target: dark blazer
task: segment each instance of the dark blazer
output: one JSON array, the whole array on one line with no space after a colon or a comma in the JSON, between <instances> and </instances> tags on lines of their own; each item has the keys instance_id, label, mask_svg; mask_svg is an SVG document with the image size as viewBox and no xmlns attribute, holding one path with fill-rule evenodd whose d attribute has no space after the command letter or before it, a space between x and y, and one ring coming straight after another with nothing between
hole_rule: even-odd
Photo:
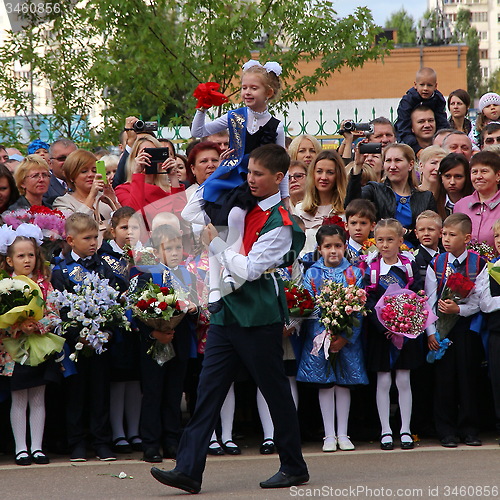
<instances>
[{"instance_id":1,"label":"dark blazer","mask_svg":"<svg viewBox=\"0 0 500 500\"><path fill-rule=\"evenodd\" d=\"M50 180L49 188L47 192L44 196L43 200L46 205L51 206L56 198L64 195L67 191L59 181L53 173L52 174Z\"/></svg>"},{"instance_id":2,"label":"dark blazer","mask_svg":"<svg viewBox=\"0 0 500 500\"><path fill-rule=\"evenodd\" d=\"M351 174L348 183L345 204L346 207L352 200L360 198L367 199L374 203L377 210L377 220L388 218L394 218L396 213L397 203L395 195L388 181L381 183L370 181L365 186L361 187L361 174L355 175ZM412 221L411 226L407 227L408 231L405 238L414 245L418 245L418 241L413 231L415 229L416 219L420 213L426 210L438 211L435 199L431 191L419 191L415 188L412 188L410 202L410 206L412 214Z\"/></svg>"}]
</instances>

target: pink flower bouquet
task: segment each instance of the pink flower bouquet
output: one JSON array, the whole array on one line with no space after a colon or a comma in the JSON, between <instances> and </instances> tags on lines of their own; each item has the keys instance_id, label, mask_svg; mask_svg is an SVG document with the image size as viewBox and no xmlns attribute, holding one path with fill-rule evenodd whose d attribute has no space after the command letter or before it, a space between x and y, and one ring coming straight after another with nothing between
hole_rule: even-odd
<instances>
[{"instance_id":1,"label":"pink flower bouquet","mask_svg":"<svg viewBox=\"0 0 500 500\"><path fill-rule=\"evenodd\" d=\"M404 337L412 339L417 338L425 329L428 325L437 320L437 316L432 311L428 303L428 298L423 291L417 293L407 289L402 289L396 284L392 284L387 289L384 295L380 298L375 307L378 319L383 326L391 333L390 337L395 346L399 349L403 347Z\"/></svg>"}]
</instances>

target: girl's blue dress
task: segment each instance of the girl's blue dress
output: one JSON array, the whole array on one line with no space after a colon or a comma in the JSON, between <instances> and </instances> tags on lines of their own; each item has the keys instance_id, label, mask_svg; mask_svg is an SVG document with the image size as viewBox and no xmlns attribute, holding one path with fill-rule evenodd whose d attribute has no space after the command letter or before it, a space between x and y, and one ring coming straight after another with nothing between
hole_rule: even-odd
<instances>
[{"instance_id":1,"label":"girl's blue dress","mask_svg":"<svg viewBox=\"0 0 500 500\"><path fill-rule=\"evenodd\" d=\"M297 375L297 381L319 384L349 386L363 384L369 384L365 368L360 334L362 326L354 327L352 336L348 339L348 343L339 351L335 368L331 366L330 361L326 358L322 349L318 352L318 356L311 354L314 338L324 330L318 319L312 319L305 322L306 335ZM320 293L324 281L333 281L347 286L348 282L345 272L350 266L356 279L356 286L363 288L363 276L361 270L351 266L345 257L337 267L326 267L322 257L305 272L304 287L310 292L313 297Z\"/></svg>"}]
</instances>

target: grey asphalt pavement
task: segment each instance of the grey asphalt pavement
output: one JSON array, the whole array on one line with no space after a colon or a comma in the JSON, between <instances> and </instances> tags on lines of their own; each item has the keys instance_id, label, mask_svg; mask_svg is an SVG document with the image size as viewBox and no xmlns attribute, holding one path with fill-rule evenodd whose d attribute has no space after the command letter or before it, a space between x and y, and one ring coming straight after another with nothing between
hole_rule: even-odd
<instances>
[{"instance_id":1,"label":"grey asphalt pavement","mask_svg":"<svg viewBox=\"0 0 500 500\"><path fill-rule=\"evenodd\" d=\"M258 483L272 475L279 469L277 455L260 456L257 447L245 449L240 457L209 457L205 474L201 495L204 500L221 499L267 500L297 498L424 498L458 498L463 499L500 498L500 447L494 437L489 437L482 447L474 448L463 445L451 450L438 446L435 441L421 442L412 451L381 451L376 443L356 443L357 449L351 452L322 453L319 443L306 445L303 451L310 470L311 480L307 485L285 490L261 490ZM151 465L140 461L140 454L135 453L123 460L107 463L91 459L85 463L73 465L64 458L54 458L50 465L22 467L12 464L11 457L0 457L0 473L3 496L12 499L121 499L173 499L187 497L186 493L164 486L152 478L149 472ZM165 460L159 467L169 469L176 464L171 460ZM133 478L120 479L116 476L122 471Z\"/></svg>"}]
</instances>

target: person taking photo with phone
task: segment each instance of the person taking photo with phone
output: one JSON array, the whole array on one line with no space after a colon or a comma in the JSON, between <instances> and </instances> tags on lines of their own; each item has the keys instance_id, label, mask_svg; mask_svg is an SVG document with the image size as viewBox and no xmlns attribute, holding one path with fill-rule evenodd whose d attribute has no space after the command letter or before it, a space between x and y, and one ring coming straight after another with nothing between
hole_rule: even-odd
<instances>
[{"instance_id":1,"label":"person taking photo with phone","mask_svg":"<svg viewBox=\"0 0 500 500\"><path fill-rule=\"evenodd\" d=\"M180 184L177 172L177 165L174 157L170 155L163 161L157 161L153 151L145 151L149 149L161 148L160 142L154 138L150 136L138 138L132 148L126 166L128 181L116 187L116 192L119 202L124 206L129 206L142 213L146 224L150 228L153 217L158 213L166 211L179 215L186 203L184 191L184 186Z\"/></svg>"}]
</instances>

